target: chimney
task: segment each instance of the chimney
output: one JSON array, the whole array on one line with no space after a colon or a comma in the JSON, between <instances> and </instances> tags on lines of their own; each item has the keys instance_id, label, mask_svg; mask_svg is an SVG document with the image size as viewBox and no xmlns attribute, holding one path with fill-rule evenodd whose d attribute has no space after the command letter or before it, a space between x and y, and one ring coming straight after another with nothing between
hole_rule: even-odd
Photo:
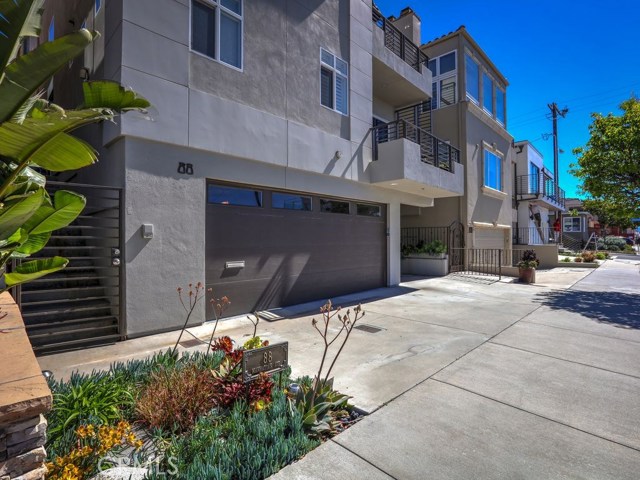
<instances>
[{"instance_id":1,"label":"chimney","mask_svg":"<svg viewBox=\"0 0 640 480\"><path fill-rule=\"evenodd\" d=\"M410 7L405 7L401 12L399 18L389 17L389 19L392 23L398 29L417 46L421 46L421 20Z\"/></svg>"}]
</instances>

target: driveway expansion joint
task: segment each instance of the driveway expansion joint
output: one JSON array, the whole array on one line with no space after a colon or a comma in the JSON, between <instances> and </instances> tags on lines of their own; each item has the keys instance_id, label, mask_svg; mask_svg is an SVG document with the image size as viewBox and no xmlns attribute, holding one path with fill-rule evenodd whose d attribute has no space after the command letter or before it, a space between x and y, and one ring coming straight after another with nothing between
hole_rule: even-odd
<instances>
[{"instance_id":1,"label":"driveway expansion joint","mask_svg":"<svg viewBox=\"0 0 640 480\"><path fill-rule=\"evenodd\" d=\"M336 440L337 436L328 440L354 455L384 474L385 475L394 480L400 480L370 461L358 453L342 444Z\"/></svg>"}]
</instances>

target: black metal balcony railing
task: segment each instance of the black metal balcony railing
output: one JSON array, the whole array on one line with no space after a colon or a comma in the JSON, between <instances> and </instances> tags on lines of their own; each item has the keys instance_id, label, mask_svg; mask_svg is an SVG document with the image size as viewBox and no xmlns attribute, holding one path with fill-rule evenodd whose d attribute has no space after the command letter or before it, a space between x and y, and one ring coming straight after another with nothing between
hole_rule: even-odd
<instances>
[{"instance_id":1,"label":"black metal balcony railing","mask_svg":"<svg viewBox=\"0 0 640 480\"><path fill-rule=\"evenodd\" d=\"M420 49L420 48L398 30L390 21L386 19L378 9L374 6L372 10L373 23L383 30L384 36L385 46L417 71L422 73L422 68L427 64L429 59Z\"/></svg>"},{"instance_id":2,"label":"black metal balcony railing","mask_svg":"<svg viewBox=\"0 0 640 480\"><path fill-rule=\"evenodd\" d=\"M434 136L430 133L404 120L400 119L387 123L377 125L372 129L373 137L374 160L378 159L378 144L404 138L420 145L421 158L423 162L427 163L450 172L454 172L454 164L459 162L459 150L446 142Z\"/></svg>"},{"instance_id":3,"label":"black metal balcony railing","mask_svg":"<svg viewBox=\"0 0 640 480\"><path fill-rule=\"evenodd\" d=\"M559 187L553 179L544 175L524 175L516 177L516 195L520 197L525 196L535 196L537 199L542 197L552 201L564 209L565 207L565 191Z\"/></svg>"}]
</instances>

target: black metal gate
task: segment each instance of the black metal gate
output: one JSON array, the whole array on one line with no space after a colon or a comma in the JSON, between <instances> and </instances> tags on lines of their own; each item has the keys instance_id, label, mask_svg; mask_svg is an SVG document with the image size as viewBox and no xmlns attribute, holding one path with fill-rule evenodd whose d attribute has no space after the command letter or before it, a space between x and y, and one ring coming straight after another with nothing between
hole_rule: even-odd
<instances>
[{"instance_id":1,"label":"black metal gate","mask_svg":"<svg viewBox=\"0 0 640 480\"><path fill-rule=\"evenodd\" d=\"M465 247L464 225L458 221L454 221L449 226L423 227L407 227L401 228L401 245L405 246L410 245L428 244L436 240L440 241L447 246L449 269L451 272L453 266L459 264L464 261L464 257L459 251Z\"/></svg>"},{"instance_id":2,"label":"black metal gate","mask_svg":"<svg viewBox=\"0 0 640 480\"><path fill-rule=\"evenodd\" d=\"M450 256L455 259L450 268L450 273L496 277L501 280L504 251L500 249L494 249L458 248L450 251Z\"/></svg>"},{"instance_id":3,"label":"black metal gate","mask_svg":"<svg viewBox=\"0 0 640 480\"><path fill-rule=\"evenodd\" d=\"M81 215L69 226L53 233L46 247L30 258L61 256L70 260L68 266L63 270L13 289L12 293L22 312L27 332L35 352L41 354L111 343L121 339L124 331L121 299L123 283L121 279L123 242L121 232L123 193L121 188L57 182L47 182L47 189L51 195L58 189L70 190L85 196L88 202Z\"/></svg>"}]
</instances>

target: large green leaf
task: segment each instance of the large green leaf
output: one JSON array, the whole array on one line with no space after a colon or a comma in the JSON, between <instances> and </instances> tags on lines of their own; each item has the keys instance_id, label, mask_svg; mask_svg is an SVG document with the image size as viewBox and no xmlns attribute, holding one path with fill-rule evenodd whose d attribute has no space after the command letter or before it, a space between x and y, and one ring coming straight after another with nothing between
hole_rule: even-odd
<instances>
[{"instance_id":1,"label":"large green leaf","mask_svg":"<svg viewBox=\"0 0 640 480\"><path fill-rule=\"evenodd\" d=\"M42 8L45 0L0 0L0 68L4 69L7 64L14 58L20 44L21 38L25 36L38 36L40 31L40 27Z\"/></svg>"},{"instance_id":2,"label":"large green leaf","mask_svg":"<svg viewBox=\"0 0 640 480\"><path fill-rule=\"evenodd\" d=\"M39 190L34 193L14 201L5 203L0 210L0 239L7 239L23 226L27 221L38 209L42 204L44 197L44 190Z\"/></svg>"},{"instance_id":3,"label":"large green leaf","mask_svg":"<svg viewBox=\"0 0 640 480\"><path fill-rule=\"evenodd\" d=\"M32 235L27 235L27 238L23 240L21 244L15 249L11 256L13 258L23 258L33 254L41 250L46 244L49 240L51 236L51 232L41 233L43 234Z\"/></svg>"},{"instance_id":4,"label":"large green leaf","mask_svg":"<svg viewBox=\"0 0 640 480\"><path fill-rule=\"evenodd\" d=\"M4 240L0 240L0 252L5 252L13 250L21 246L25 242L26 242L29 236L27 231L21 228L13 234L8 238Z\"/></svg>"},{"instance_id":5,"label":"large green leaf","mask_svg":"<svg viewBox=\"0 0 640 480\"><path fill-rule=\"evenodd\" d=\"M81 53L94 40L94 35L87 30L83 29L50 42L44 43L29 53L18 58L5 68L5 75L0 84L0 122L5 122L15 114L28 98L32 96L36 90L58 70Z\"/></svg>"},{"instance_id":6,"label":"large green leaf","mask_svg":"<svg viewBox=\"0 0 640 480\"><path fill-rule=\"evenodd\" d=\"M84 196L73 192L60 190L54 193L53 207L46 205L41 206L29 220L24 225L25 230L31 235L36 235L54 231L68 226L81 213L85 206L86 200Z\"/></svg>"},{"instance_id":7,"label":"large green leaf","mask_svg":"<svg viewBox=\"0 0 640 480\"><path fill-rule=\"evenodd\" d=\"M28 282L63 269L68 263L67 259L60 257L54 257L49 259L43 259L27 262L20 265L13 272L5 274L5 282L8 289L20 284Z\"/></svg>"},{"instance_id":8,"label":"large green leaf","mask_svg":"<svg viewBox=\"0 0 640 480\"><path fill-rule=\"evenodd\" d=\"M102 81L92 81L83 83L84 100L84 104L82 108L109 108L121 112L134 109L144 109L150 106L149 101L142 97L132 90L121 86L118 82L100 80Z\"/></svg>"},{"instance_id":9,"label":"large green leaf","mask_svg":"<svg viewBox=\"0 0 640 480\"><path fill-rule=\"evenodd\" d=\"M58 172L73 169L77 169L91 165L97 161L97 153L93 147L86 142L70 135L64 133L60 133L45 144L30 158L30 164L38 166L54 172Z\"/></svg>"},{"instance_id":10,"label":"large green leaf","mask_svg":"<svg viewBox=\"0 0 640 480\"><path fill-rule=\"evenodd\" d=\"M44 188L46 181L45 177L41 174L32 169L27 167L23 171L9 187L4 195L6 195L5 200L17 195L17 196L24 195L42 188ZM10 170L2 172L2 178L6 178Z\"/></svg>"},{"instance_id":11,"label":"large green leaf","mask_svg":"<svg viewBox=\"0 0 640 480\"><path fill-rule=\"evenodd\" d=\"M35 110L41 114L28 118L21 124L6 122L0 125L0 156L12 159L17 163L21 163L27 160L32 161L50 170L61 171L83 167L95 161L95 151L83 141L69 137L66 133L85 125L112 118L114 112L103 109L87 109L85 110L72 110L62 113L55 111L45 113ZM66 156L71 153L80 157Z\"/></svg>"}]
</instances>

